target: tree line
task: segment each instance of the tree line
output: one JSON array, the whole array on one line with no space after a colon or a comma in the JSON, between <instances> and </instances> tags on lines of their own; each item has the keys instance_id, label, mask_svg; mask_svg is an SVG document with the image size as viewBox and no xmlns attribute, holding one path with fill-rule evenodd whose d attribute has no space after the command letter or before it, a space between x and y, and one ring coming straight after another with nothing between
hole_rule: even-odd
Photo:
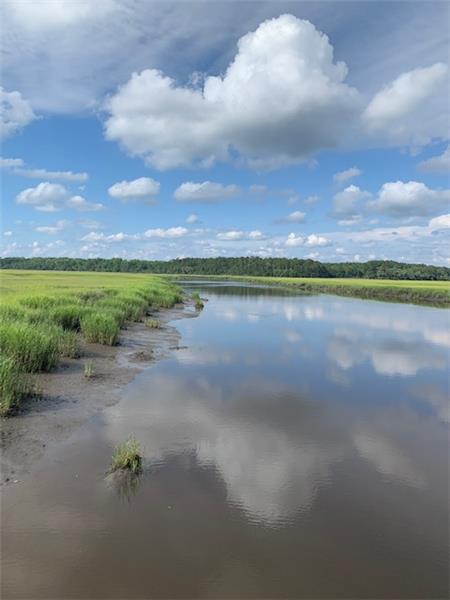
<instances>
[{"instance_id":1,"label":"tree line","mask_svg":"<svg viewBox=\"0 0 450 600\"><path fill-rule=\"evenodd\" d=\"M54 271L87 271L199 275L232 275L286 277L358 278L410 280L450 280L450 269L446 267L376 260L360 263L353 262L331 263L323 263L309 259L244 257L184 258L165 261L112 258L108 259L100 258L87 259L62 257L58 258L37 257L33 258L9 257L0 259L0 269L56 270Z\"/></svg>"}]
</instances>

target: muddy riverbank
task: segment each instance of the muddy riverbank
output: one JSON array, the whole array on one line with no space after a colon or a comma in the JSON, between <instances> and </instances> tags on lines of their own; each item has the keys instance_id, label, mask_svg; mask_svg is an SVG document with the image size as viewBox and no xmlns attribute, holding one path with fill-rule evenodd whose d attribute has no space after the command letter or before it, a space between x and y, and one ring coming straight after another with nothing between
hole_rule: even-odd
<instances>
[{"instance_id":1,"label":"muddy riverbank","mask_svg":"<svg viewBox=\"0 0 450 600\"><path fill-rule=\"evenodd\" d=\"M49 446L68 437L74 430L82 425L96 413L120 401L122 389L141 371L152 363L170 355L172 351L179 348L180 334L171 323L176 320L195 317L197 313L190 302L154 312L150 315L160 320L160 328L147 328L144 323L129 323L121 333L119 345L114 347L86 343L80 338L81 357L77 359L63 359L54 372L35 375L36 388L40 392L38 397L27 402L16 415L2 419L0 438L0 465L1 473L0 486L9 485L20 482L30 470L35 462L43 456ZM93 376L89 378L84 377L84 366L86 361L92 361Z\"/></svg>"}]
</instances>

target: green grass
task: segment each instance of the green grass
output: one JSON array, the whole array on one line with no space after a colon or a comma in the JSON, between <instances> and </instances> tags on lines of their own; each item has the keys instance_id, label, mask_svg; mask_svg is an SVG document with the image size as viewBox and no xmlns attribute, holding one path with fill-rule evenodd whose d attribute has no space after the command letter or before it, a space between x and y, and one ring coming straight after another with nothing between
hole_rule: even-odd
<instances>
[{"instance_id":1,"label":"green grass","mask_svg":"<svg viewBox=\"0 0 450 600\"><path fill-rule=\"evenodd\" d=\"M194 292L193 294L192 292L192 300L194 301L196 310L201 310L204 308L204 304L198 292Z\"/></svg>"},{"instance_id":2,"label":"green grass","mask_svg":"<svg viewBox=\"0 0 450 600\"><path fill-rule=\"evenodd\" d=\"M134 438L130 438L130 439L116 447L112 456L111 471L124 470L130 471L134 474L138 474L142 468L142 456L139 444Z\"/></svg>"},{"instance_id":3,"label":"green grass","mask_svg":"<svg viewBox=\"0 0 450 600\"><path fill-rule=\"evenodd\" d=\"M21 372L12 358L1 356L0 359L0 416L4 416L11 412L17 406L18 406L23 398L31 395L34 391L32 384L27 375Z\"/></svg>"},{"instance_id":4,"label":"green grass","mask_svg":"<svg viewBox=\"0 0 450 600\"><path fill-rule=\"evenodd\" d=\"M87 378L92 378L94 375L93 361L91 360L89 360L84 363L84 376Z\"/></svg>"},{"instance_id":5,"label":"green grass","mask_svg":"<svg viewBox=\"0 0 450 600\"><path fill-rule=\"evenodd\" d=\"M165 279L157 276L102 273L14 271L0 271L0 288L2 303L0 310L0 352L2 356L12 361L17 372L21 374L49 371L56 366L61 357L80 357L80 337L91 343L114 345L118 343L120 330L128 321L142 321L148 310L171 306L182 299L177 287ZM24 395L21 382L22 378L18 376L16 396L12 390L14 379L11 369L6 361L0 383L0 406L5 407L18 402ZM7 412L7 408L1 408L2 415Z\"/></svg>"},{"instance_id":6,"label":"green grass","mask_svg":"<svg viewBox=\"0 0 450 600\"><path fill-rule=\"evenodd\" d=\"M145 325L149 328L153 329L157 329L161 327L160 321L157 319L153 318L149 318L145 320Z\"/></svg>"}]
</instances>

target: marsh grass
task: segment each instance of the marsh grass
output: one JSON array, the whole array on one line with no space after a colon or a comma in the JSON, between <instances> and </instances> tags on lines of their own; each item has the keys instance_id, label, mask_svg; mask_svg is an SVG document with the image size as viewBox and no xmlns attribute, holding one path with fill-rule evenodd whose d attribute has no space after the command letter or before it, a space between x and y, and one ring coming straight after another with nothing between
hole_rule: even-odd
<instances>
[{"instance_id":1,"label":"marsh grass","mask_svg":"<svg viewBox=\"0 0 450 600\"><path fill-rule=\"evenodd\" d=\"M80 324L82 333L87 342L96 343L113 346L113 345L117 344L120 330L120 325L114 317L106 312L93 311L82 318Z\"/></svg>"},{"instance_id":2,"label":"marsh grass","mask_svg":"<svg viewBox=\"0 0 450 600\"><path fill-rule=\"evenodd\" d=\"M159 320L154 318L147 318L145 321L146 328L147 327L153 329L159 329L161 326L161 324Z\"/></svg>"},{"instance_id":3,"label":"marsh grass","mask_svg":"<svg viewBox=\"0 0 450 600\"><path fill-rule=\"evenodd\" d=\"M12 359L18 368L26 372L50 371L57 363L59 351L59 342L58 335L63 331L56 328L49 328L42 325L16 321L0 322L0 353Z\"/></svg>"},{"instance_id":4,"label":"marsh grass","mask_svg":"<svg viewBox=\"0 0 450 600\"><path fill-rule=\"evenodd\" d=\"M85 377L90 379L91 378L94 376L94 372L93 361L91 360L87 360L84 364L84 375Z\"/></svg>"},{"instance_id":5,"label":"marsh grass","mask_svg":"<svg viewBox=\"0 0 450 600\"><path fill-rule=\"evenodd\" d=\"M120 330L129 321L142 321L149 310L171 306L181 299L179 288L163 279L155 276L141 276L122 274L113 275L96 273L93 277L84 273L23 272L0 272L2 282L3 304L0 308L0 351L2 358L0 369L0 413L5 414L26 395L30 393L26 374L52 370L61 357L80 357L80 336L84 337L86 341L108 345L118 344Z\"/></svg>"},{"instance_id":6,"label":"marsh grass","mask_svg":"<svg viewBox=\"0 0 450 600\"><path fill-rule=\"evenodd\" d=\"M192 295L192 299L194 302L196 310L202 310L204 307L204 303L201 298L198 292L194 292Z\"/></svg>"},{"instance_id":7,"label":"marsh grass","mask_svg":"<svg viewBox=\"0 0 450 600\"><path fill-rule=\"evenodd\" d=\"M34 394L34 388L29 376L21 371L14 362L13 359L2 356L0 359L0 416L5 416L13 410L20 402L25 397Z\"/></svg>"},{"instance_id":8,"label":"marsh grass","mask_svg":"<svg viewBox=\"0 0 450 600\"><path fill-rule=\"evenodd\" d=\"M142 469L142 456L140 446L138 442L134 438L130 438L125 442L116 447L112 456L111 471L123 470L127 470L137 475Z\"/></svg>"}]
</instances>

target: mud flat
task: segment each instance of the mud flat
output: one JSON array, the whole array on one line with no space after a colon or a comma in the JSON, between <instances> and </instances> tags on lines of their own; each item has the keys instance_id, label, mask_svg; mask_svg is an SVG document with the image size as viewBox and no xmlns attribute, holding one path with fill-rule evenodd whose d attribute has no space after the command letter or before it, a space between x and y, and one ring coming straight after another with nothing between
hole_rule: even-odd
<instances>
[{"instance_id":1,"label":"mud flat","mask_svg":"<svg viewBox=\"0 0 450 600\"><path fill-rule=\"evenodd\" d=\"M80 338L81 358L76 359L64 358L52 373L36 374L35 381L40 394L38 398L27 401L15 415L2 419L0 438L0 464L1 474L0 485L8 485L16 483L25 477L35 462L43 456L48 446L66 438L76 429L101 410L118 402L124 386L131 382L138 372L148 367L151 363L164 358L179 347L180 335L171 323L176 320L198 316L190 303L176 305L172 308L153 311L151 315L159 320L160 328L149 328L143 323L130 323L121 332L119 345L113 347L87 343ZM93 376L89 378L84 376L85 361L92 361Z\"/></svg>"}]
</instances>

